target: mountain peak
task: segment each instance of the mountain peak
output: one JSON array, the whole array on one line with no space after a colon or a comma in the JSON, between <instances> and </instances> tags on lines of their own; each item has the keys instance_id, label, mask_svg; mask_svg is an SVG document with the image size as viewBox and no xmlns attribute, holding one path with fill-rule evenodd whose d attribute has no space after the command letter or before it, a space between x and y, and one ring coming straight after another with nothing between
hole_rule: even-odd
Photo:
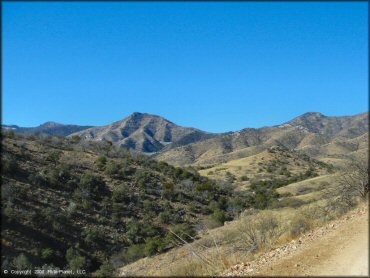
<instances>
[{"instance_id":1,"label":"mountain peak","mask_svg":"<svg viewBox=\"0 0 370 278\"><path fill-rule=\"evenodd\" d=\"M326 116L319 112L307 112L302 115L296 118L305 117L316 117L321 118L326 117Z\"/></svg>"},{"instance_id":2,"label":"mountain peak","mask_svg":"<svg viewBox=\"0 0 370 278\"><path fill-rule=\"evenodd\" d=\"M62 126L64 125L62 124L51 121L47 121L49 122L45 122L45 123L40 125L39 127L50 128Z\"/></svg>"}]
</instances>

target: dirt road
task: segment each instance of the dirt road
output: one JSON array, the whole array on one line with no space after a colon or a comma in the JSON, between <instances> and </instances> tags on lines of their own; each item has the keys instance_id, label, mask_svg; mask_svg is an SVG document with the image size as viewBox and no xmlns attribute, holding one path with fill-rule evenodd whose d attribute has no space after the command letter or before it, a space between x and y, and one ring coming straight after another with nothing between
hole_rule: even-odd
<instances>
[{"instance_id":1,"label":"dirt road","mask_svg":"<svg viewBox=\"0 0 370 278\"><path fill-rule=\"evenodd\" d=\"M238 268L227 275L279 276L369 276L368 214L366 209L362 208L355 211L343 219L335 221L326 226L304 236L289 246L281 249L284 250L294 250L286 252L277 252L273 251L265 255L261 262L255 264L251 270L252 265L251 263L248 270L248 263Z\"/></svg>"}]
</instances>

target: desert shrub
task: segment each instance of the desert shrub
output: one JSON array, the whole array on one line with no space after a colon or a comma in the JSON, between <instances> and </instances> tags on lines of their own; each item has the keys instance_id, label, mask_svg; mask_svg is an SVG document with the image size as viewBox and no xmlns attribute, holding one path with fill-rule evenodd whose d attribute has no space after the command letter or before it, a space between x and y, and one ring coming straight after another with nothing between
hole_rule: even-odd
<instances>
[{"instance_id":1,"label":"desert shrub","mask_svg":"<svg viewBox=\"0 0 370 278\"><path fill-rule=\"evenodd\" d=\"M101 239L102 235L100 231L95 225L84 230L82 234L84 240L87 244L95 246L99 241Z\"/></svg>"},{"instance_id":2,"label":"desert shrub","mask_svg":"<svg viewBox=\"0 0 370 278\"><path fill-rule=\"evenodd\" d=\"M47 184L47 181L43 175L39 173L31 173L28 178L28 180L29 180L31 184L33 184L37 186L42 186Z\"/></svg>"},{"instance_id":3,"label":"desert shrub","mask_svg":"<svg viewBox=\"0 0 370 278\"><path fill-rule=\"evenodd\" d=\"M283 229L280 224L279 220L271 214L267 213L259 216L259 218L252 217L248 217L242 218L241 224L238 228L244 247L248 253L253 253L263 248L270 248L279 238L283 234Z\"/></svg>"},{"instance_id":4,"label":"desert shrub","mask_svg":"<svg viewBox=\"0 0 370 278\"><path fill-rule=\"evenodd\" d=\"M166 224L168 224L172 222L173 220L173 216L171 212L169 211L164 211L159 214L159 218L161 222L161 223Z\"/></svg>"},{"instance_id":5,"label":"desert shrub","mask_svg":"<svg viewBox=\"0 0 370 278\"><path fill-rule=\"evenodd\" d=\"M83 269L87 266L86 259L85 257L80 254L80 252L72 247L71 247L67 250L66 255L66 259L68 263L68 267L72 270L74 271L78 270Z\"/></svg>"},{"instance_id":6,"label":"desert shrub","mask_svg":"<svg viewBox=\"0 0 370 278\"><path fill-rule=\"evenodd\" d=\"M58 150L53 150L48 152L46 157L45 160L50 162L54 164L56 166L58 163L63 153L62 151Z\"/></svg>"},{"instance_id":7,"label":"desert shrub","mask_svg":"<svg viewBox=\"0 0 370 278\"><path fill-rule=\"evenodd\" d=\"M152 225L148 219L144 219L143 221L137 221L139 220L133 218L128 222L127 227L126 235L128 240L133 244L142 243L144 242L146 238L149 238L154 237L160 234L160 230L153 225Z\"/></svg>"},{"instance_id":8,"label":"desert shrub","mask_svg":"<svg viewBox=\"0 0 370 278\"><path fill-rule=\"evenodd\" d=\"M228 218L226 212L222 210L217 208L213 213L212 218L213 216L213 219L221 223L222 225Z\"/></svg>"},{"instance_id":9,"label":"desert shrub","mask_svg":"<svg viewBox=\"0 0 370 278\"><path fill-rule=\"evenodd\" d=\"M145 257L145 244L143 243L139 244L136 244L132 245L123 251L120 256L124 263L127 264L135 261L141 258Z\"/></svg>"},{"instance_id":10,"label":"desert shrub","mask_svg":"<svg viewBox=\"0 0 370 278\"><path fill-rule=\"evenodd\" d=\"M88 195L93 194L97 194L105 189L105 183L102 177L93 175L89 173L85 173L80 177L79 188L80 188L82 192L86 193Z\"/></svg>"},{"instance_id":11,"label":"desert shrub","mask_svg":"<svg viewBox=\"0 0 370 278\"><path fill-rule=\"evenodd\" d=\"M352 159L350 163L338 180L339 185L337 189L340 195L341 202L345 202L350 206L354 206L358 198L364 200L368 199L369 193L369 167L368 162L364 159Z\"/></svg>"},{"instance_id":12,"label":"desert shrub","mask_svg":"<svg viewBox=\"0 0 370 278\"><path fill-rule=\"evenodd\" d=\"M95 162L95 163L99 170L104 170L107 162L107 158L104 156L99 156Z\"/></svg>"},{"instance_id":13,"label":"desert shrub","mask_svg":"<svg viewBox=\"0 0 370 278\"><path fill-rule=\"evenodd\" d=\"M95 272L93 276L102 277L114 277L115 271L113 264L109 261L107 260L100 266L99 270Z\"/></svg>"},{"instance_id":14,"label":"desert shrub","mask_svg":"<svg viewBox=\"0 0 370 278\"><path fill-rule=\"evenodd\" d=\"M150 256L154 255L159 252L162 251L165 246L165 244L163 240L158 236L157 236L147 240L145 245L144 252L145 256Z\"/></svg>"},{"instance_id":15,"label":"desert shrub","mask_svg":"<svg viewBox=\"0 0 370 278\"><path fill-rule=\"evenodd\" d=\"M77 135L73 135L71 138L72 143L74 143L75 144L80 142L81 141L81 137Z\"/></svg>"},{"instance_id":16,"label":"desert shrub","mask_svg":"<svg viewBox=\"0 0 370 278\"><path fill-rule=\"evenodd\" d=\"M119 164L113 161L110 161L105 167L105 173L113 178L121 176L120 175L120 170L122 169L122 165Z\"/></svg>"},{"instance_id":17,"label":"desert shrub","mask_svg":"<svg viewBox=\"0 0 370 278\"><path fill-rule=\"evenodd\" d=\"M13 175L17 173L19 169L19 165L17 161L13 156L9 155L4 155L1 160L2 164L2 172L6 175Z\"/></svg>"},{"instance_id":18,"label":"desert shrub","mask_svg":"<svg viewBox=\"0 0 370 278\"><path fill-rule=\"evenodd\" d=\"M175 245L179 244L183 244L186 242L192 241L194 236L195 236L195 232L193 228L188 224L186 223L181 223L183 224L178 224L171 227L166 237L166 242L171 243Z\"/></svg>"},{"instance_id":19,"label":"desert shrub","mask_svg":"<svg viewBox=\"0 0 370 278\"><path fill-rule=\"evenodd\" d=\"M44 248L43 250L42 248L41 254L41 258L45 260L50 260L52 257L54 253L54 251L50 248Z\"/></svg>"},{"instance_id":20,"label":"desert shrub","mask_svg":"<svg viewBox=\"0 0 370 278\"><path fill-rule=\"evenodd\" d=\"M112 193L112 201L115 203L128 203L134 200L134 196L132 191L128 185L126 184L120 184L119 186L115 187Z\"/></svg>"},{"instance_id":21,"label":"desert shrub","mask_svg":"<svg viewBox=\"0 0 370 278\"><path fill-rule=\"evenodd\" d=\"M13 267L17 270L21 270L30 269L32 268L32 265L28 258L22 253L23 254L21 254L13 259L13 264L12 262Z\"/></svg>"},{"instance_id":22,"label":"desert shrub","mask_svg":"<svg viewBox=\"0 0 370 278\"><path fill-rule=\"evenodd\" d=\"M271 205L271 208L277 208L288 207L297 208L305 204L305 201L302 200L297 198L289 197L291 198L283 198L282 200L275 202Z\"/></svg>"},{"instance_id":23,"label":"desert shrub","mask_svg":"<svg viewBox=\"0 0 370 278\"><path fill-rule=\"evenodd\" d=\"M301 215L299 216L298 216L294 219L292 221L290 225L290 236L294 237L294 238L310 230L312 226L312 224L306 219Z\"/></svg>"},{"instance_id":24,"label":"desert shrub","mask_svg":"<svg viewBox=\"0 0 370 278\"><path fill-rule=\"evenodd\" d=\"M240 177L240 181L248 181L249 179L249 177L245 175L244 175Z\"/></svg>"}]
</instances>

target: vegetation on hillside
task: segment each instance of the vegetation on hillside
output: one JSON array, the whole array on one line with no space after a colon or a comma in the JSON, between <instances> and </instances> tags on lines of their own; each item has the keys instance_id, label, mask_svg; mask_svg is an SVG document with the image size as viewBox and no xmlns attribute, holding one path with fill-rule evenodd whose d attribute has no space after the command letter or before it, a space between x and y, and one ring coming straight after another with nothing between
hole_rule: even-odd
<instances>
[{"instance_id":1,"label":"vegetation on hillside","mask_svg":"<svg viewBox=\"0 0 370 278\"><path fill-rule=\"evenodd\" d=\"M40 267L53 267L75 269L85 269L89 271L107 271L145 256L151 256L183 243L178 241L175 235L187 234L194 237L199 228L196 224L206 217L221 224L237 215L244 207L227 187L222 187L210 179L201 176L191 168L184 169L171 166L164 162L157 162L144 155L136 154L114 146L108 142L86 142L80 145L78 138L68 138L48 137L43 135L27 137L11 133L3 137L2 176L2 213L3 217L2 242L3 251L2 258L4 266L15 267L27 264Z\"/></svg>"}]
</instances>

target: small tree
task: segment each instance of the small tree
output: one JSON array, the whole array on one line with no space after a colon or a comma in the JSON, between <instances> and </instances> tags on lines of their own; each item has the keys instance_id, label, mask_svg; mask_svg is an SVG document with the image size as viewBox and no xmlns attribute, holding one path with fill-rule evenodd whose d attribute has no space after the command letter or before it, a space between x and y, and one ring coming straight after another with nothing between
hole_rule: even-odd
<instances>
[{"instance_id":1,"label":"small tree","mask_svg":"<svg viewBox=\"0 0 370 278\"><path fill-rule=\"evenodd\" d=\"M359 197L362 199L367 199L369 194L369 173L368 162L364 159L356 159L352 158L348 166L340 177L339 180L339 192L341 196L342 200L349 204L353 204L355 198Z\"/></svg>"}]
</instances>

